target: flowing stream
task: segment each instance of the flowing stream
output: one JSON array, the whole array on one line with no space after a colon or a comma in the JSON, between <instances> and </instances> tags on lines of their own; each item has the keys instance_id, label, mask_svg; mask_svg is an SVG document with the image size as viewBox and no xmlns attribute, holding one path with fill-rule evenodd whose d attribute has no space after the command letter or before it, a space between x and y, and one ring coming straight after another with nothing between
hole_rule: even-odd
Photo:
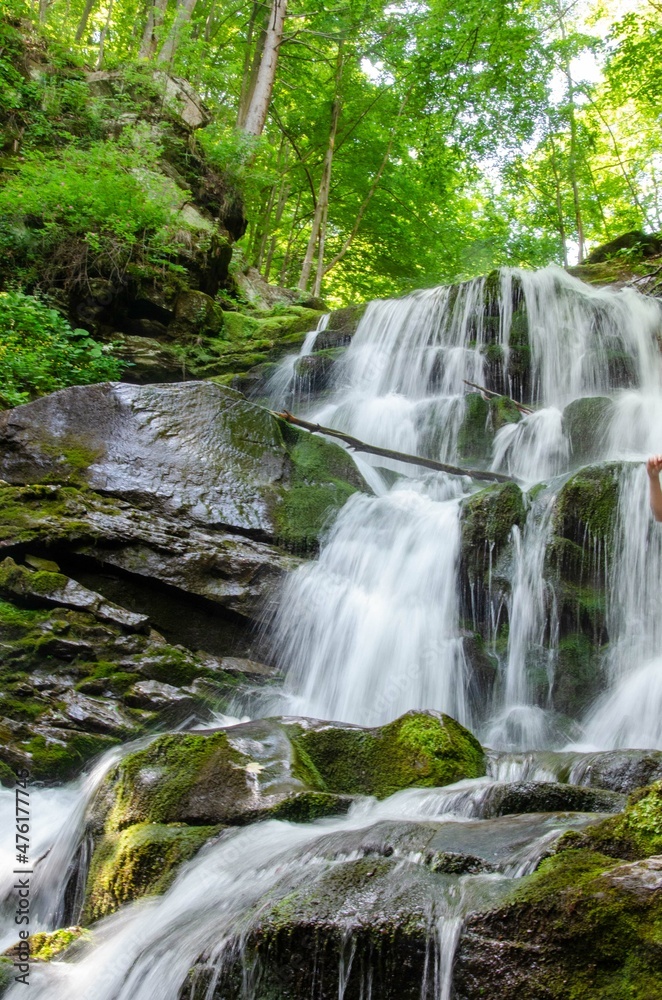
<instances>
[{"instance_id":1,"label":"flowing stream","mask_svg":"<svg viewBox=\"0 0 662 1000\"><path fill-rule=\"evenodd\" d=\"M270 379L271 405L296 405L299 412L376 445L461 465L470 385L486 385L533 409L520 420L494 428L495 410L485 419L493 446L475 462L516 477L525 492L526 521L513 530L497 565L489 551L486 592L467 609L463 594L462 505L477 487L468 479L374 458L356 459L374 494L354 494L330 526L318 556L287 579L270 631L273 657L286 673L284 689L259 707L261 714L287 714L377 726L411 709L435 709L453 715L492 748L488 777L441 789L409 789L385 800L357 799L346 817L301 824L271 821L225 831L185 865L165 895L130 905L97 924L76 958L34 970L31 996L38 1000L165 1000L275 996L268 968L255 959L255 944L286 897L306 901L313 887L326 885L340 866L375 858L370 890L334 918L343 938L336 967L337 997L380 997L360 952L362 917L377 923L395 906L401 886L425 885L431 871L438 872L425 904L411 918L425 944L418 995L424 1000L451 1000L454 955L467 913L502 900L515 879L532 871L562 831L595 822L596 815L571 811L499 816L495 804L513 782L595 784L600 770L629 766L620 748L662 748L662 534L650 516L643 458L662 449L662 381L657 337L661 329L660 306L632 291L594 290L553 267L534 274L505 268L498 276L370 304L326 394L315 396L297 382L297 355L286 358ZM549 565L558 495L574 469L609 462L619 500L612 537L600 544L588 534L582 541L582 559L605 579L607 646L600 662L602 689L579 718L565 719L551 705L560 648L561 617ZM39 792L55 819L44 826L38 919L49 928L80 913L86 811L114 756L109 754L83 782L63 790ZM593 451L589 461L577 453L569 428L579 400L603 398L591 424ZM471 617L482 620L484 645L496 676L490 686L476 682ZM320 984L322 955L310 954L310 996L326 996ZM433 866L449 856L472 859L473 866L451 874ZM305 341L302 354L309 354L326 320Z\"/></svg>"}]
</instances>

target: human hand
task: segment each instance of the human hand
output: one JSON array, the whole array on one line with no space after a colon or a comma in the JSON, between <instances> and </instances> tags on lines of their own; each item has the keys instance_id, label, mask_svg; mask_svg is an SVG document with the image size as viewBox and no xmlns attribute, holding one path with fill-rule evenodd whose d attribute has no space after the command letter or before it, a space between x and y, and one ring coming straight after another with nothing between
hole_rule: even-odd
<instances>
[{"instance_id":1,"label":"human hand","mask_svg":"<svg viewBox=\"0 0 662 1000\"><path fill-rule=\"evenodd\" d=\"M653 479L657 478L662 471L662 453L649 458L646 464L647 473L650 478Z\"/></svg>"}]
</instances>

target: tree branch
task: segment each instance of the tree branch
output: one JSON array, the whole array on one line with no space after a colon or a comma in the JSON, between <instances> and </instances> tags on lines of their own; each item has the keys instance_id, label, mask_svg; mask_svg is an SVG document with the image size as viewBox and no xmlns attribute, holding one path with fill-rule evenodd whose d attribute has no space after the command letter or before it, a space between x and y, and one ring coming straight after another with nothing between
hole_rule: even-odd
<instances>
[{"instance_id":1,"label":"tree branch","mask_svg":"<svg viewBox=\"0 0 662 1000\"><path fill-rule=\"evenodd\" d=\"M479 480L503 482L515 482L514 478L507 475L489 471L479 470L469 470L442 463L431 459L399 452L393 450L370 445L340 431L322 426L296 417L287 411L277 412L271 411L272 415L294 425L301 427L314 433L318 433L337 438L345 442L352 450L367 453L453 475L466 476Z\"/></svg>"}]
</instances>

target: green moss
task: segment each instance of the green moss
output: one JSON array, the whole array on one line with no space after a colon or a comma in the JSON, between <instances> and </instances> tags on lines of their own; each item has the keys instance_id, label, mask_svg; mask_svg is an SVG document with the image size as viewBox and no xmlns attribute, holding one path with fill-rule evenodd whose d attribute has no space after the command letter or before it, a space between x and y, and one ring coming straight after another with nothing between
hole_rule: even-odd
<instances>
[{"instance_id":1,"label":"green moss","mask_svg":"<svg viewBox=\"0 0 662 1000\"><path fill-rule=\"evenodd\" d=\"M136 663L139 667L143 677L176 686L185 686L189 684L204 671L200 662L195 660L191 655L175 648L171 647L157 656L148 653L143 664L143 657L137 655Z\"/></svg>"},{"instance_id":2,"label":"green moss","mask_svg":"<svg viewBox=\"0 0 662 1000\"><path fill-rule=\"evenodd\" d=\"M616 464L607 464L584 468L567 481L558 495L554 516L554 530L558 535L571 541L583 547L586 535L610 544L618 505L619 493L618 473L620 466Z\"/></svg>"},{"instance_id":3,"label":"green moss","mask_svg":"<svg viewBox=\"0 0 662 1000\"><path fill-rule=\"evenodd\" d=\"M62 574L43 570L39 571L30 570L25 567L17 565L14 560L8 557L0 565L0 591L11 594L16 594L22 596L41 595L45 596L66 586L67 578Z\"/></svg>"},{"instance_id":4,"label":"green moss","mask_svg":"<svg viewBox=\"0 0 662 1000\"><path fill-rule=\"evenodd\" d=\"M332 727L294 732L292 738L297 754L307 762L309 777L313 772L320 776L324 789L332 793L374 795L382 799L406 787L438 787L464 778L480 776L486 772L483 748L469 732L448 716L435 714L410 712L385 726L375 729Z\"/></svg>"},{"instance_id":5,"label":"green moss","mask_svg":"<svg viewBox=\"0 0 662 1000\"><path fill-rule=\"evenodd\" d=\"M35 961L48 962L62 953L83 936L87 936L82 927L77 926L64 928L51 932L39 932L29 937L30 958Z\"/></svg>"},{"instance_id":6,"label":"green moss","mask_svg":"<svg viewBox=\"0 0 662 1000\"><path fill-rule=\"evenodd\" d=\"M64 745L50 741L41 735L35 736L26 743L24 748L31 756L31 771L33 779L47 782L68 780L79 772L84 764L119 742L116 738L92 734L62 732Z\"/></svg>"},{"instance_id":7,"label":"green moss","mask_svg":"<svg viewBox=\"0 0 662 1000\"><path fill-rule=\"evenodd\" d=\"M12 959L4 956L0 956L0 997L3 996L12 984L14 979L15 971Z\"/></svg>"},{"instance_id":8,"label":"green moss","mask_svg":"<svg viewBox=\"0 0 662 1000\"><path fill-rule=\"evenodd\" d=\"M493 563L509 540L513 526L523 524L526 516L522 492L514 482L487 487L473 494L462 504L462 553L463 561L469 572L474 575L483 573L489 561L490 552Z\"/></svg>"},{"instance_id":9,"label":"green moss","mask_svg":"<svg viewBox=\"0 0 662 1000\"><path fill-rule=\"evenodd\" d=\"M47 616L41 611L27 610L18 607L6 601L0 600L0 628L19 629L31 628L36 625Z\"/></svg>"},{"instance_id":10,"label":"green moss","mask_svg":"<svg viewBox=\"0 0 662 1000\"><path fill-rule=\"evenodd\" d=\"M481 393L468 393L465 398L465 411L463 420L458 433L458 453L464 458L470 460L482 460L487 458L490 453L492 436L487 430L487 424L490 410L490 406Z\"/></svg>"},{"instance_id":11,"label":"green moss","mask_svg":"<svg viewBox=\"0 0 662 1000\"><path fill-rule=\"evenodd\" d=\"M114 912L121 905L146 895L160 894L166 890L174 878L178 867L193 856L208 840L219 832L220 826L205 826L167 825L142 822L114 834L107 834L95 850L91 864L87 882L84 921L93 921Z\"/></svg>"},{"instance_id":12,"label":"green moss","mask_svg":"<svg viewBox=\"0 0 662 1000\"><path fill-rule=\"evenodd\" d=\"M215 771L217 781L227 780L229 794L232 790L233 769L236 780L240 780L242 792L245 788L244 772L232 766L244 762L243 757L230 746L225 731L207 735L175 733L159 737L145 749L127 755L110 778L114 786L114 803L106 827L107 831L116 831L141 822L162 823L178 821L180 817L179 809L186 793L190 791L203 771Z\"/></svg>"},{"instance_id":13,"label":"green moss","mask_svg":"<svg viewBox=\"0 0 662 1000\"><path fill-rule=\"evenodd\" d=\"M611 874L619 863L612 858L586 850L572 850L543 861L536 873L520 881L513 895L510 910L494 917L506 933L514 933L526 950L536 954L536 963L525 965L522 955L523 974L531 976L531 987L537 995L555 1000L654 1000L662 994L662 966L659 961L662 926L662 895L658 892L632 890ZM525 996L527 987L520 977L518 995Z\"/></svg>"},{"instance_id":14,"label":"green moss","mask_svg":"<svg viewBox=\"0 0 662 1000\"><path fill-rule=\"evenodd\" d=\"M278 421L283 443L291 460L290 482L275 505L274 518L280 542L298 550L306 550L315 547L324 528L352 494L366 487L351 457L340 447L284 421Z\"/></svg>"},{"instance_id":15,"label":"green moss","mask_svg":"<svg viewBox=\"0 0 662 1000\"><path fill-rule=\"evenodd\" d=\"M638 790L631 795L624 812L578 832L570 831L560 839L557 850L561 852L569 849L582 848L609 854L613 857L634 860L645 858L662 853L662 782L657 782L652 785Z\"/></svg>"},{"instance_id":16,"label":"green moss","mask_svg":"<svg viewBox=\"0 0 662 1000\"><path fill-rule=\"evenodd\" d=\"M510 398L504 396L501 396L490 399L489 406L490 413L492 420L492 425L495 432L507 424L518 423L522 418L522 414L515 404Z\"/></svg>"},{"instance_id":17,"label":"green moss","mask_svg":"<svg viewBox=\"0 0 662 1000\"><path fill-rule=\"evenodd\" d=\"M556 710L572 718L579 718L582 712L600 692L604 680L599 649L589 636L580 632L567 634L559 640L552 694L553 705Z\"/></svg>"},{"instance_id":18,"label":"green moss","mask_svg":"<svg viewBox=\"0 0 662 1000\"><path fill-rule=\"evenodd\" d=\"M0 784L4 787L13 787L15 783L16 777L11 767L3 761L0 760Z\"/></svg>"},{"instance_id":19,"label":"green moss","mask_svg":"<svg viewBox=\"0 0 662 1000\"><path fill-rule=\"evenodd\" d=\"M351 803L350 798L322 792L302 792L289 797L274 807L270 812L271 818L300 823L308 823L322 817L338 815L346 813Z\"/></svg>"}]
</instances>

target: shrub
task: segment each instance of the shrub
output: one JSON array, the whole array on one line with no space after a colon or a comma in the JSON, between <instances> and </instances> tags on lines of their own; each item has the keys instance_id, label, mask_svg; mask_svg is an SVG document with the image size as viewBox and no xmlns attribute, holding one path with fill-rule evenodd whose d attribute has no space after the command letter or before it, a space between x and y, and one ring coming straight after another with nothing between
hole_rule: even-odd
<instances>
[{"instance_id":1,"label":"shrub","mask_svg":"<svg viewBox=\"0 0 662 1000\"><path fill-rule=\"evenodd\" d=\"M119 379L123 363L109 355L109 348L94 341L85 330L72 328L60 314L38 298L16 291L0 292L0 407L19 405L34 398L68 386Z\"/></svg>"}]
</instances>

